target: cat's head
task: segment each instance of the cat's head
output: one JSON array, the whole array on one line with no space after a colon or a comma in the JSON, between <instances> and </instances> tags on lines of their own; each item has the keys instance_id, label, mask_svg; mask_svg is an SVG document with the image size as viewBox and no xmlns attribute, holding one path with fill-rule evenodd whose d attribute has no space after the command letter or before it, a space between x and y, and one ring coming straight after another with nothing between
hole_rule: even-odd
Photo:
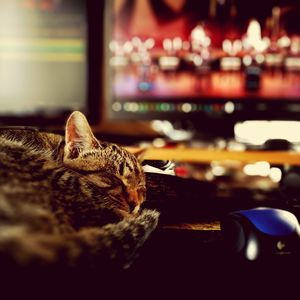
<instances>
[{"instance_id":1,"label":"cat's head","mask_svg":"<svg viewBox=\"0 0 300 300\"><path fill-rule=\"evenodd\" d=\"M63 161L64 165L84 175L94 184L103 187L103 175L107 174L119 180L124 191L127 208L128 212L137 212L141 203L144 201L146 192L144 172L136 156L121 147L117 145L97 140L93 134L86 118L82 113L75 111L70 116L66 125L65 140L64 157Z\"/></svg>"}]
</instances>

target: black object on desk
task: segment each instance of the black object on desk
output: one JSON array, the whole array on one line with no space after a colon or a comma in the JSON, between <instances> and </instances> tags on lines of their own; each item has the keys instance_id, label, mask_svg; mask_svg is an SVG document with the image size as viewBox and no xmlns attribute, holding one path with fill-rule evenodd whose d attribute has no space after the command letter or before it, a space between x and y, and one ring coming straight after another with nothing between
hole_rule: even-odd
<instances>
[{"instance_id":1,"label":"black object on desk","mask_svg":"<svg viewBox=\"0 0 300 300\"><path fill-rule=\"evenodd\" d=\"M216 185L211 182L202 181L164 174L147 172L146 177L147 191L146 200L143 204L143 208L156 209L161 212L161 218L163 221L172 219L178 221L187 220L191 221L202 217L211 215L213 211L213 205L216 193Z\"/></svg>"},{"instance_id":2,"label":"black object on desk","mask_svg":"<svg viewBox=\"0 0 300 300\"><path fill-rule=\"evenodd\" d=\"M282 181L281 179L280 186L280 190L283 198L286 202L286 204L290 211L292 211L299 219L300 217L300 168L298 167L291 167L286 170L283 170Z\"/></svg>"}]
</instances>

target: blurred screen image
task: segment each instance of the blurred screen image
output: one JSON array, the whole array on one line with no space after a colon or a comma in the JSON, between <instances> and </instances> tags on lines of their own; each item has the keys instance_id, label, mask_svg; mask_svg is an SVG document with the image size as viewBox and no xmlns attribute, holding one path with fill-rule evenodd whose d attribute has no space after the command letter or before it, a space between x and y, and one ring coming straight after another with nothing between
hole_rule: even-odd
<instances>
[{"instance_id":1,"label":"blurred screen image","mask_svg":"<svg viewBox=\"0 0 300 300\"><path fill-rule=\"evenodd\" d=\"M259 1L225 0L134 0L114 0L112 9L113 23L109 44L112 91L114 98L112 109L116 111L143 109L133 105L124 108L124 102L141 101L155 102L164 100L169 101L204 101L211 99L219 99L234 101L248 99L260 101L277 100L300 101L300 26L296 21L300 16L300 4L296 1L279 1L275 0Z\"/></svg>"},{"instance_id":2,"label":"blurred screen image","mask_svg":"<svg viewBox=\"0 0 300 300\"><path fill-rule=\"evenodd\" d=\"M85 110L86 102L87 77L86 70L87 60L86 56L87 24L84 0L0 0L0 116L3 115L50 114L77 109Z\"/></svg>"}]
</instances>

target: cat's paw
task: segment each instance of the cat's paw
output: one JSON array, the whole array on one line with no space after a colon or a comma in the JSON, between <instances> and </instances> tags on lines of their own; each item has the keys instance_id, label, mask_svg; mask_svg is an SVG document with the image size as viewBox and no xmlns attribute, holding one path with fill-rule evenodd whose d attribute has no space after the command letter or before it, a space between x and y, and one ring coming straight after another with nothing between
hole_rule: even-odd
<instances>
[{"instance_id":1,"label":"cat's paw","mask_svg":"<svg viewBox=\"0 0 300 300\"><path fill-rule=\"evenodd\" d=\"M158 211L154 210L145 209L141 211L140 215L136 217L138 221L142 224L146 225L150 227L154 227L155 228L157 226L160 214Z\"/></svg>"}]
</instances>

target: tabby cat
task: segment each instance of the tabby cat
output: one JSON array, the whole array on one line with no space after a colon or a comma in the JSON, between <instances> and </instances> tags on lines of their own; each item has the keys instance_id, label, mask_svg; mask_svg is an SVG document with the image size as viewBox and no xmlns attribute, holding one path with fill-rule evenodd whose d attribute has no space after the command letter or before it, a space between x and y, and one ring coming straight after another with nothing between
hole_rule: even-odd
<instances>
[{"instance_id":1,"label":"tabby cat","mask_svg":"<svg viewBox=\"0 0 300 300\"><path fill-rule=\"evenodd\" d=\"M0 263L9 261L18 265L48 265L57 264L69 266L86 265L115 265L122 268L130 264L136 253L157 225L158 212L149 210L139 211L140 204L145 200L145 179L143 171L136 157L117 145L98 141L94 136L84 115L77 111L71 114L66 125L65 137L49 133L44 133L28 129L4 128L0 129Z\"/></svg>"}]
</instances>

